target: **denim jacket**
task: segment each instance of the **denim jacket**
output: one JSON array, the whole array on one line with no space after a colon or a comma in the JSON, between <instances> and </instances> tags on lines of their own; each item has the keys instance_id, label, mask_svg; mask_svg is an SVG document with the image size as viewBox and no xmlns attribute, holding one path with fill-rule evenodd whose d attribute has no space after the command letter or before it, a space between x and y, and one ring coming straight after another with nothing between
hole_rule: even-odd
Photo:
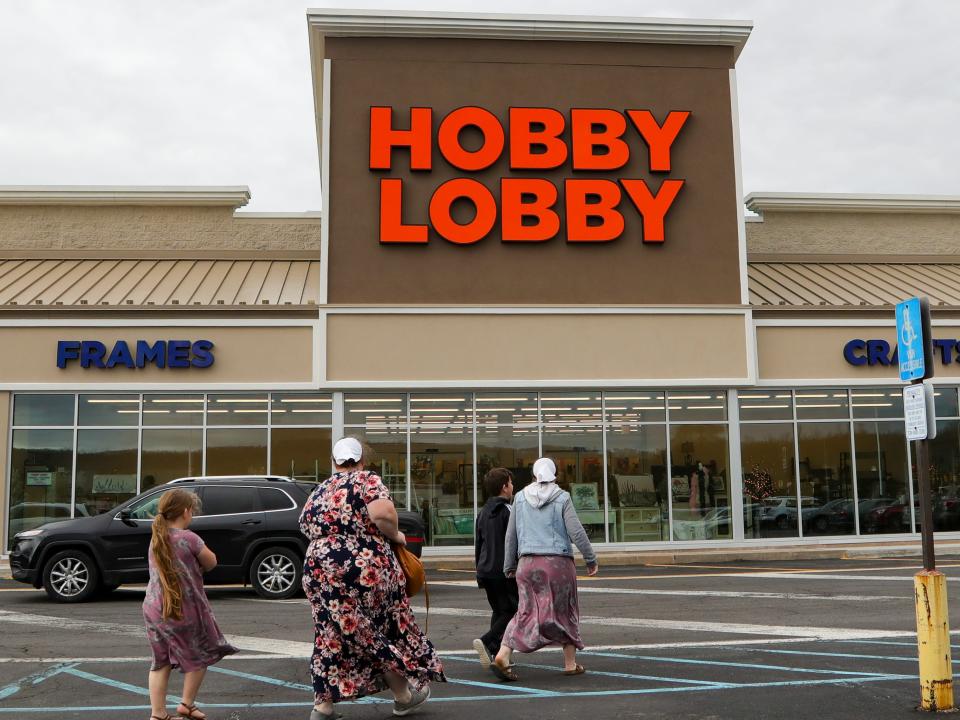
<instances>
[{"instance_id":1,"label":"denim jacket","mask_svg":"<svg viewBox=\"0 0 960 720\"><path fill-rule=\"evenodd\" d=\"M588 565L596 564L596 557L585 531L576 515L569 493L561 490L550 500L538 508L528 501L523 491L515 496L514 509L509 522L505 539L504 568L505 573L515 571L519 557L527 555L557 555L573 557L573 544L577 546Z\"/></svg>"}]
</instances>

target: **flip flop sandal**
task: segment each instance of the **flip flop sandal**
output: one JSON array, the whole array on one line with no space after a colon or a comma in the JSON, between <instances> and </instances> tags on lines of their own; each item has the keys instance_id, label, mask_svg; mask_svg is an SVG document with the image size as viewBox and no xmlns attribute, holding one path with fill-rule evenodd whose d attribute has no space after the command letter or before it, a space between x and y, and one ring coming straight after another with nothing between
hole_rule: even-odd
<instances>
[{"instance_id":1,"label":"flip flop sandal","mask_svg":"<svg viewBox=\"0 0 960 720\"><path fill-rule=\"evenodd\" d=\"M512 665L504 667L495 661L493 661L490 666L491 671L499 680L506 682L513 682L518 680L518 677L514 671Z\"/></svg>"},{"instance_id":2,"label":"flip flop sandal","mask_svg":"<svg viewBox=\"0 0 960 720\"><path fill-rule=\"evenodd\" d=\"M172 716L168 714L163 717L152 715L150 716L150 720L173 720Z\"/></svg>"},{"instance_id":3,"label":"flip flop sandal","mask_svg":"<svg viewBox=\"0 0 960 720\"><path fill-rule=\"evenodd\" d=\"M574 669L568 670L563 670L563 675L571 676L576 675L582 674L586 672L585 668L581 664L577 663Z\"/></svg>"}]
</instances>

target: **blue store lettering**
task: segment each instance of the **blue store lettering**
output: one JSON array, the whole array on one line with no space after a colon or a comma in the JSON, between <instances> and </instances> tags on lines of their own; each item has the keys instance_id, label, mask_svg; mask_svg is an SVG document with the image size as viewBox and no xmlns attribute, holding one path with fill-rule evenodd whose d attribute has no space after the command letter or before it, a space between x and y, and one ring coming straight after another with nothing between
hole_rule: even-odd
<instances>
[{"instance_id":1,"label":"blue store lettering","mask_svg":"<svg viewBox=\"0 0 960 720\"><path fill-rule=\"evenodd\" d=\"M848 364L856 366L889 366L898 364L898 347L885 340L879 339L854 339L847 342L843 349L843 356ZM952 339L934 339L932 342L935 354L939 355L941 364L948 365L954 361L954 351L958 353L957 359L960 363L960 341Z\"/></svg>"},{"instance_id":2,"label":"blue store lettering","mask_svg":"<svg viewBox=\"0 0 960 720\"><path fill-rule=\"evenodd\" d=\"M117 341L109 350L103 342L92 340L59 340L57 346L57 368L66 369L70 363L77 363L83 368L111 369L119 366L131 369L142 369L149 366L174 369L191 368L208 368L214 364L213 342L208 340L160 340L152 343L145 340L137 340L133 350L126 340Z\"/></svg>"}]
</instances>

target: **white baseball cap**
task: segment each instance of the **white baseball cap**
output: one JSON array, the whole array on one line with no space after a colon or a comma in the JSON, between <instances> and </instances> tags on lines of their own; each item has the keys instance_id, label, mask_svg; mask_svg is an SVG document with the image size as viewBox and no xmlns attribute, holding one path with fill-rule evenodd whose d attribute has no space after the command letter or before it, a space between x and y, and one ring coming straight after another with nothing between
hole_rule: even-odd
<instances>
[{"instance_id":1,"label":"white baseball cap","mask_svg":"<svg viewBox=\"0 0 960 720\"><path fill-rule=\"evenodd\" d=\"M533 473L538 483L549 483L556 480L556 467L553 461L549 458L540 458L533 464Z\"/></svg>"},{"instance_id":2,"label":"white baseball cap","mask_svg":"<svg viewBox=\"0 0 960 720\"><path fill-rule=\"evenodd\" d=\"M356 461L360 461L362 454L362 447L359 441L352 437L344 437L335 443L333 450L333 457L337 465L342 465L351 460Z\"/></svg>"}]
</instances>

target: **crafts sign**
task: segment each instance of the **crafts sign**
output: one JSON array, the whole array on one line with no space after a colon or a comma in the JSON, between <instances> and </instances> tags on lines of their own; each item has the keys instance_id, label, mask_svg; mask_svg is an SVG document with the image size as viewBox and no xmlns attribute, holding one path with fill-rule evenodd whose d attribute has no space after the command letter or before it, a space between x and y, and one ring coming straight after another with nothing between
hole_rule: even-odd
<instances>
[{"instance_id":1,"label":"crafts sign","mask_svg":"<svg viewBox=\"0 0 960 720\"><path fill-rule=\"evenodd\" d=\"M567 243L604 243L614 241L625 232L624 213L638 213L642 220L642 242L665 243L667 217L684 187L685 179L665 177L657 184L616 174L638 153L643 154L650 173L671 173L671 149L691 115L690 111L671 110L660 121L647 109L574 108L564 112L548 107L511 107L504 123L490 110L476 106L461 107L437 119L429 106L399 110L389 106L372 106L369 117L369 170L384 175L379 182L379 243L384 244L428 244L431 230L443 239L457 245L477 244L498 230L502 243L535 243L555 240L563 226ZM460 175L436 185L426 207L408 207L402 178L385 176L391 171L430 172L441 161ZM502 159L507 160L510 174L491 185L472 176L489 168ZM462 222L454 207L465 202L472 207L472 218ZM562 181L537 176L539 171L570 171Z\"/></svg>"}]
</instances>

